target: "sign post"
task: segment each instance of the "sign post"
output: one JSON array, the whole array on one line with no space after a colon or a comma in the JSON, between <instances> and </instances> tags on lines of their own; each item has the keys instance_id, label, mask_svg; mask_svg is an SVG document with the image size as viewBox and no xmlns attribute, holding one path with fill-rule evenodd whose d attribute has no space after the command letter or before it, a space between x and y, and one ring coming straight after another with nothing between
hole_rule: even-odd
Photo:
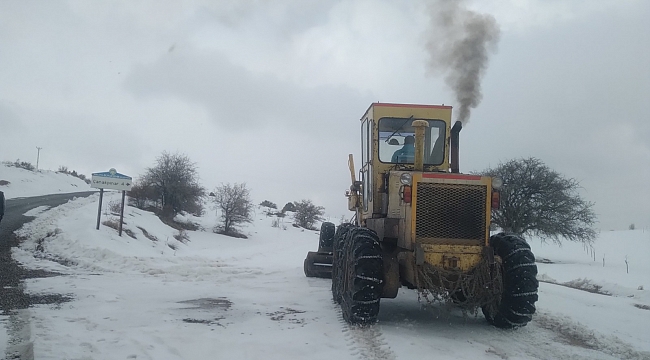
<instances>
[{"instance_id":1,"label":"sign post","mask_svg":"<svg viewBox=\"0 0 650 360\"><path fill-rule=\"evenodd\" d=\"M100 224L101 211L102 205L103 195L104 189L102 188L100 188L100 193L98 211L97 222L96 229L99 230Z\"/></svg>"},{"instance_id":2,"label":"sign post","mask_svg":"<svg viewBox=\"0 0 650 360\"><path fill-rule=\"evenodd\" d=\"M99 230L103 195L104 189L122 190L122 201L120 214L119 233L121 237L123 220L125 197L125 192L131 190L133 181L131 177L119 173L113 168L106 172L92 173L91 182L91 187L100 189L100 196L96 230Z\"/></svg>"}]
</instances>

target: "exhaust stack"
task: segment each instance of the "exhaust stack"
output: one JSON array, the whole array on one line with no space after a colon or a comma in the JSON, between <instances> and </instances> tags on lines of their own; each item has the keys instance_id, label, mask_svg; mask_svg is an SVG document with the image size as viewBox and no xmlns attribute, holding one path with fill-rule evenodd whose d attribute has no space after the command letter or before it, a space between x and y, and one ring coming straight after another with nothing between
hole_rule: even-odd
<instances>
[{"instance_id":1,"label":"exhaust stack","mask_svg":"<svg viewBox=\"0 0 650 360\"><path fill-rule=\"evenodd\" d=\"M451 141L450 147L451 153L451 163L450 165L452 173L459 173L459 133L462 128L462 124L460 121L456 121L451 130L451 137L450 141Z\"/></svg>"}]
</instances>

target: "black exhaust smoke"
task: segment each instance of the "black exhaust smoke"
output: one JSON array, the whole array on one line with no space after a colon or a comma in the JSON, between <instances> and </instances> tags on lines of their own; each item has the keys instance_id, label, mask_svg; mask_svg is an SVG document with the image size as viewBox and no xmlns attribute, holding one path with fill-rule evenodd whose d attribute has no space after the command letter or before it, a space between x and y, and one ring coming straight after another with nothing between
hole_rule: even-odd
<instances>
[{"instance_id":1,"label":"black exhaust smoke","mask_svg":"<svg viewBox=\"0 0 650 360\"><path fill-rule=\"evenodd\" d=\"M434 74L444 74L447 85L454 91L456 99L459 105L456 115L458 120L465 124L469 120L471 109L477 107L482 100L481 82L488 64L490 50L495 52L500 34L500 29L494 17L490 15L476 13L464 7L462 0L435 0L429 5L432 26L426 46L430 54L429 71Z\"/></svg>"}]
</instances>

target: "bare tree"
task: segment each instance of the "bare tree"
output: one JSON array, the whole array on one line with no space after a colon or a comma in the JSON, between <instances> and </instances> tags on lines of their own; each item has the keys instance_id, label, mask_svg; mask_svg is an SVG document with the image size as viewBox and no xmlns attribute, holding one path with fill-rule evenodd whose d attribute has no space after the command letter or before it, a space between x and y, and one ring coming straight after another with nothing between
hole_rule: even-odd
<instances>
[{"instance_id":1,"label":"bare tree","mask_svg":"<svg viewBox=\"0 0 650 360\"><path fill-rule=\"evenodd\" d=\"M138 182L139 183L134 183L130 191L126 192L129 198L129 204L136 207L140 209L145 209L150 206L158 200L158 197L153 187L146 186Z\"/></svg>"},{"instance_id":2,"label":"bare tree","mask_svg":"<svg viewBox=\"0 0 650 360\"><path fill-rule=\"evenodd\" d=\"M252 214L253 204L250 198L250 192L245 183L235 183L234 185L228 184L223 184L214 190L214 200L216 207L221 213L222 224L219 229L222 234L231 235L237 234L236 227L245 222L252 222Z\"/></svg>"},{"instance_id":3,"label":"bare tree","mask_svg":"<svg viewBox=\"0 0 650 360\"><path fill-rule=\"evenodd\" d=\"M142 186L152 188L158 198L161 202L161 207L164 216L168 216L172 217L181 211L185 211L199 215L202 211L202 200L205 195L205 190L199 183L199 178L196 164L190 160L188 156L179 153L171 154L164 151L161 156L156 159L156 166L147 169L145 174L140 181Z\"/></svg>"},{"instance_id":4,"label":"bare tree","mask_svg":"<svg viewBox=\"0 0 650 360\"><path fill-rule=\"evenodd\" d=\"M322 219L322 215L324 214L324 208L321 206L317 206L312 203L311 200L302 200L298 202L294 202L295 209L294 220L296 224L304 228L312 229L315 222Z\"/></svg>"},{"instance_id":5,"label":"bare tree","mask_svg":"<svg viewBox=\"0 0 650 360\"><path fill-rule=\"evenodd\" d=\"M574 179L567 179L557 172L547 167L541 160L534 158L511 160L496 167L484 170L481 174L501 178L504 184L501 190L501 202L499 210L494 210L492 215L494 223L506 232L522 235L526 234L539 236L543 240L551 239L556 243L561 244L561 238L578 242L591 243L596 235L596 231L593 227L596 221L596 215L592 209L593 203L583 200L578 193L579 185L578 181Z\"/></svg>"}]
</instances>

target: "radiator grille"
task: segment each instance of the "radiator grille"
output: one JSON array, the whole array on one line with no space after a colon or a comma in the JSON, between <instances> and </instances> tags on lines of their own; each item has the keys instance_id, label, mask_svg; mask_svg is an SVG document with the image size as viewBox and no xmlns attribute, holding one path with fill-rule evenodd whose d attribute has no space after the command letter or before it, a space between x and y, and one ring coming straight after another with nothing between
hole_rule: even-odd
<instances>
[{"instance_id":1,"label":"radiator grille","mask_svg":"<svg viewBox=\"0 0 650 360\"><path fill-rule=\"evenodd\" d=\"M459 243L458 240L485 241L487 186L476 185L431 183L419 182L417 186L416 223L416 238L436 243L446 243L450 244Z\"/></svg>"}]
</instances>

